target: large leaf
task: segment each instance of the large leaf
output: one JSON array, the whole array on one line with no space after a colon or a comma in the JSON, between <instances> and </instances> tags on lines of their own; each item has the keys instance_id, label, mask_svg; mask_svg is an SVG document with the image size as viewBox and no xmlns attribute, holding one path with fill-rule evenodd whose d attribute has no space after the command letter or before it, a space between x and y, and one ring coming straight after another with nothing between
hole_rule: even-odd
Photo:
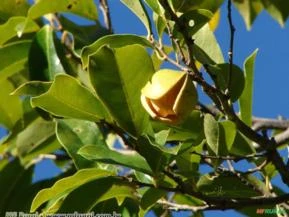
<instances>
[{"instance_id":1,"label":"large leaf","mask_svg":"<svg viewBox=\"0 0 289 217\"><path fill-rule=\"evenodd\" d=\"M17 139L16 143L17 147L17 151L20 156L22 156L30 152L34 149L36 148L55 134L55 123L50 121L46 121L40 118L38 118L32 123L28 126L20 133L17 135Z\"/></svg>"},{"instance_id":2,"label":"large leaf","mask_svg":"<svg viewBox=\"0 0 289 217\"><path fill-rule=\"evenodd\" d=\"M80 149L78 153L87 159L105 163L120 165L122 165L148 174L152 174L150 167L144 158L136 152L135 151L127 152L129 153L115 151L108 148L107 146L101 145L95 146L97 145L87 145Z\"/></svg>"},{"instance_id":3,"label":"large leaf","mask_svg":"<svg viewBox=\"0 0 289 217\"><path fill-rule=\"evenodd\" d=\"M17 42L8 44L0 48L0 59L1 57L0 66L0 80L5 79L8 77L25 69L26 67L28 57L29 50L31 45L31 41L24 41L20 42Z\"/></svg>"},{"instance_id":4,"label":"large leaf","mask_svg":"<svg viewBox=\"0 0 289 217\"><path fill-rule=\"evenodd\" d=\"M258 15L263 9L263 7L262 0L253 0L255 1L250 0L246 0L242 1L238 0L233 0L234 4L237 8L242 16L245 22L247 29L250 29L253 23Z\"/></svg>"},{"instance_id":5,"label":"large leaf","mask_svg":"<svg viewBox=\"0 0 289 217\"><path fill-rule=\"evenodd\" d=\"M28 211L26 205L27 198L31 195L26 195L22 194L22 196L18 193L23 193L23 191L28 189L31 183L32 179L33 171L33 166L26 170L20 164L18 160L14 160L14 161L7 163L5 167L1 169L0 184L1 188L0 189L1 198L0 196L0 216L5 216L5 211L9 210L9 209L17 200L18 204L14 207L13 211Z\"/></svg>"},{"instance_id":6,"label":"large leaf","mask_svg":"<svg viewBox=\"0 0 289 217\"><path fill-rule=\"evenodd\" d=\"M31 212L37 211L35 210L44 203L54 198L61 197L72 191L78 187L86 183L99 178L109 176L113 174L110 172L98 169L93 168L91 169L86 169L80 170L70 177L64 178L56 182L52 187L41 190L36 196L33 201L31 207Z\"/></svg>"},{"instance_id":7,"label":"large leaf","mask_svg":"<svg viewBox=\"0 0 289 217\"><path fill-rule=\"evenodd\" d=\"M203 175L198 182L197 185L198 190L204 194L209 196L230 197L245 197L260 196L260 192L253 190L253 189L250 185L246 185L246 183L244 183L242 179L233 174L228 173L228 174L213 175L211 174Z\"/></svg>"},{"instance_id":8,"label":"large leaf","mask_svg":"<svg viewBox=\"0 0 289 217\"><path fill-rule=\"evenodd\" d=\"M8 41L9 40L16 36L21 37L22 34L24 33L28 33L35 32L39 30L39 26L33 21L24 17L11 17L5 24L1 25L0 26L0 33L1 31L0 40L0 45L2 45Z\"/></svg>"},{"instance_id":9,"label":"large leaf","mask_svg":"<svg viewBox=\"0 0 289 217\"><path fill-rule=\"evenodd\" d=\"M151 25L149 17L141 0L121 0L121 2L125 4L142 22L145 26L147 30L149 36L150 35L152 34Z\"/></svg>"},{"instance_id":10,"label":"large leaf","mask_svg":"<svg viewBox=\"0 0 289 217\"><path fill-rule=\"evenodd\" d=\"M97 10L96 6L93 0L62 0L58 1L44 0L39 0L29 9L28 13L28 17L35 19L49 13L66 12L72 13L93 20L97 20L98 17Z\"/></svg>"},{"instance_id":11,"label":"large leaf","mask_svg":"<svg viewBox=\"0 0 289 217\"><path fill-rule=\"evenodd\" d=\"M63 60L64 53L62 49L63 49L53 30L51 26L46 25L37 33L32 43L31 48L29 54L29 74L31 80L50 81L54 79L55 75L60 73L64 73L65 71L63 64L65 64Z\"/></svg>"},{"instance_id":12,"label":"large leaf","mask_svg":"<svg viewBox=\"0 0 289 217\"><path fill-rule=\"evenodd\" d=\"M219 154L219 128L218 123L212 115L208 114L206 114L204 118L204 132L206 137L207 143L213 152L217 155Z\"/></svg>"},{"instance_id":13,"label":"large leaf","mask_svg":"<svg viewBox=\"0 0 289 217\"><path fill-rule=\"evenodd\" d=\"M111 48L118 48L123 47L129 45L138 44L143 46L152 47L148 40L143 37L135 35L119 35L115 34L113 35L108 35L101 38L92 44L83 48L81 54L82 61L84 69L85 68L87 68L89 63L89 57L97 52L102 46L106 45L110 47Z\"/></svg>"},{"instance_id":14,"label":"large leaf","mask_svg":"<svg viewBox=\"0 0 289 217\"><path fill-rule=\"evenodd\" d=\"M25 0L1 0L0 9L0 22L1 24L6 22L10 17L15 16L26 16L29 6L28 2Z\"/></svg>"},{"instance_id":15,"label":"large leaf","mask_svg":"<svg viewBox=\"0 0 289 217\"><path fill-rule=\"evenodd\" d=\"M253 99L253 94L254 76L254 72L255 60L257 53L258 50L256 50L245 60L244 64L245 80L245 86L242 94L240 97L239 102L241 119L248 125L251 126L252 122Z\"/></svg>"},{"instance_id":16,"label":"large leaf","mask_svg":"<svg viewBox=\"0 0 289 217\"><path fill-rule=\"evenodd\" d=\"M80 148L87 144L93 144L96 148L103 145L102 137L98 128L95 123L87 121L71 119L67 119L65 120L58 120L56 129L57 137L60 142L70 156L73 160L76 167L79 169L92 166L92 162L85 159L77 153Z\"/></svg>"},{"instance_id":17,"label":"large leaf","mask_svg":"<svg viewBox=\"0 0 289 217\"><path fill-rule=\"evenodd\" d=\"M39 107L55 115L69 118L86 119L84 120L98 121L101 119L109 119L107 114L103 107L103 106L96 96L86 88L80 84L80 82L74 78L67 75L61 74L56 76L54 81L48 92L36 97L33 97L31 100L32 105Z\"/></svg>"},{"instance_id":18,"label":"large leaf","mask_svg":"<svg viewBox=\"0 0 289 217\"><path fill-rule=\"evenodd\" d=\"M10 94L14 89L12 84L7 80L0 80L0 115L0 124L1 124L10 129L12 129L15 124L22 116L22 105L20 100L19 97L15 96L11 96Z\"/></svg>"},{"instance_id":19,"label":"large leaf","mask_svg":"<svg viewBox=\"0 0 289 217\"><path fill-rule=\"evenodd\" d=\"M126 182L118 178L114 177L106 177L89 182L84 184L69 194L64 200L58 212L72 212L76 210L79 212L87 212L91 211L93 207L99 203L113 198L117 199L120 206L124 199L124 198L128 197L136 200L136 195L135 186L128 182ZM81 203L79 202L81 199Z\"/></svg>"},{"instance_id":20,"label":"large leaf","mask_svg":"<svg viewBox=\"0 0 289 217\"><path fill-rule=\"evenodd\" d=\"M205 24L193 37L195 40L195 44L197 49L195 54L197 60L204 64L220 63L224 63L224 58L222 52L222 51L216 39L214 34L210 28L208 24Z\"/></svg>"},{"instance_id":21,"label":"large leaf","mask_svg":"<svg viewBox=\"0 0 289 217\"><path fill-rule=\"evenodd\" d=\"M289 15L289 11L288 2L285 0L261 0L265 8L274 19L282 26L284 26L285 22Z\"/></svg>"},{"instance_id":22,"label":"large leaf","mask_svg":"<svg viewBox=\"0 0 289 217\"><path fill-rule=\"evenodd\" d=\"M90 61L89 70L91 81L98 95L118 124L130 134L136 136L145 132L149 125L149 118L147 114L144 110L140 102L141 90L153 73L155 71L150 57L144 48L139 45L131 45L113 50L106 47L102 48L90 57Z\"/></svg>"},{"instance_id":23,"label":"large leaf","mask_svg":"<svg viewBox=\"0 0 289 217\"><path fill-rule=\"evenodd\" d=\"M250 155L256 153L256 152L253 146L249 140L248 142L248 139L241 134L242 133L237 132L235 139L229 151L229 153L240 156L245 156Z\"/></svg>"}]
</instances>

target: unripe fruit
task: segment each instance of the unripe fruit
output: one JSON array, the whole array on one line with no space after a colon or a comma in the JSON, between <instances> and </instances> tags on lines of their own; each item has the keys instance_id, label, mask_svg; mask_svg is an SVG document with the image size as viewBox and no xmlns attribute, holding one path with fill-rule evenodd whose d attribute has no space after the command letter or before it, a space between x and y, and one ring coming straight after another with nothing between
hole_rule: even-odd
<instances>
[{"instance_id":1,"label":"unripe fruit","mask_svg":"<svg viewBox=\"0 0 289 217\"><path fill-rule=\"evenodd\" d=\"M193 83L189 78L188 74L180 71L176 71L168 69L163 69L156 72L152 77L152 81L147 83L141 92L141 102L146 111L149 113L152 118L169 123L178 123L187 117L191 112L193 108L197 102L197 92Z\"/></svg>"}]
</instances>

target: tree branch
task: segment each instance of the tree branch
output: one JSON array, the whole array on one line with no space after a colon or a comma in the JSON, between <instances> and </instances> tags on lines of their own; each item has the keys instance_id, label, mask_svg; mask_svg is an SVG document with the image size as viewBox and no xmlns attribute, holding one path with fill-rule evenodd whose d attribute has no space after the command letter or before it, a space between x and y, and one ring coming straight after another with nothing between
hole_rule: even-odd
<instances>
[{"instance_id":1,"label":"tree branch","mask_svg":"<svg viewBox=\"0 0 289 217\"><path fill-rule=\"evenodd\" d=\"M252 129L256 131L262 130L265 129L283 129L283 130L288 128L289 126L289 120L283 120L273 119L265 118L253 117L253 122Z\"/></svg>"},{"instance_id":2,"label":"tree branch","mask_svg":"<svg viewBox=\"0 0 289 217\"><path fill-rule=\"evenodd\" d=\"M100 8L102 12L104 18L104 22L106 27L111 34L113 33L112 23L111 21L110 10L108 5L107 0L99 0L100 4Z\"/></svg>"},{"instance_id":3,"label":"tree branch","mask_svg":"<svg viewBox=\"0 0 289 217\"><path fill-rule=\"evenodd\" d=\"M230 86L231 82L233 67L233 62L234 42L234 38L235 28L233 24L232 17L232 12L231 7L232 3L231 0L228 0L227 8L228 12L228 16L227 14L229 24L230 32L230 41L229 52L228 52L230 68L229 71L228 83L228 87Z\"/></svg>"}]
</instances>

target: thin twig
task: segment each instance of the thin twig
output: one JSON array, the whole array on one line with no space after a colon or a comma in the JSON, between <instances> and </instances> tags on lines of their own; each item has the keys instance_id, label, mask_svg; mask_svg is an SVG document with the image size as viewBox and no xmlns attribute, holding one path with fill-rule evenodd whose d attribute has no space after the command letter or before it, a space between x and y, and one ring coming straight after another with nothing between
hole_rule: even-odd
<instances>
[{"instance_id":1,"label":"thin twig","mask_svg":"<svg viewBox=\"0 0 289 217\"><path fill-rule=\"evenodd\" d=\"M210 206L206 205L200 206L195 206L183 204L179 204L167 201L168 200L161 200L157 201L157 205L158 204L162 205L165 209L167 209L175 211L190 211L195 212L199 211L204 210Z\"/></svg>"},{"instance_id":2,"label":"thin twig","mask_svg":"<svg viewBox=\"0 0 289 217\"><path fill-rule=\"evenodd\" d=\"M228 88L230 87L232 78L233 66L234 48L234 38L235 28L233 24L232 17L232 11L231 6L232 8L232 4L231 0L228 0L227 8L228 12L228 19L230 31L230 43L228 55L229 57L229 62L230 66L228 80Z\"/></svg>"},{"instance_id":3,"label":"thin twig","mask_svg":"<svg viewBox=\"0 0 289 217\"><path fill-rule=\"evenodd\" d=\"M107 1L108 0L99 0L100 4L100 8L102 12L104 18L104 22L106 27L111 35L113 32L112 24L111 20L110 11Z\"/></svg>"},{"instance_id":4,"label":"thin twig","mask_svg":"<svg viewBox=\"0 0 289 217\"><path fill-rule=\"evenodd\" d=\"M202 154L195 151L191 152L191 154L194 154L200 156L201 158L214 159L225 160L229 160L240 161L240 160L256 158L266 157L267 153L263 153L255 154L244 156L217 156Z\"/></svg>"}]
</instances>

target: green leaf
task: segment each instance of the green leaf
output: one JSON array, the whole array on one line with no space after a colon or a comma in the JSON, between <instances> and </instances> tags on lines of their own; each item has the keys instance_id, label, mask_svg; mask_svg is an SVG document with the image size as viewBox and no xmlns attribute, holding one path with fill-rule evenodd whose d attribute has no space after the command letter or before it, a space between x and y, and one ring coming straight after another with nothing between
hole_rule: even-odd
<instances>
[{"instance_id":1,"label":"green leaf","mask_svg":"<svg viewBox=\"0 0 289 217\"><path fill-rule=\"evenodd\" d=\"M7 80L0 80L0 85L1 89L0 94L0 124L3 124L6 128L11 129L22 116L23 112L22 111L22 107L21 100L16 96L11 96L10 94L14 89L12 84Z\"/></svg>"},{"instance_id":2,"label":"green leaf","mask_svg":"<svg viewBox=\"0 0 289 217\"><path fill-rule=\"evenodd\" d=\"M210 28L208 24L205 24L196 34L195 33L193 37L195 40L195 44L198 49L195 51L197 51L195 55L197 60L204 64L220 63L224 63L224 58L222 52L222 51L216 39L214 34Z\"/></svg>"},{"instance_id":3,"label":"green leaf","mask_svg":"<svg viewBox=\"0 0 289 217\"><path fill-rule=\"evenodd\" d=\"M89 169L84 169L80 170L73 175L69 177L64 178L56 182L55 183L52 187L41 190L35 197L32 203L31 208L31 212L35 212L37 208L43 204L44 203L54 198L61 197L72 191L82 185L86 183L99 178L114 175L110 172L93 168Z\"/></svg>"},{"instance_id":4,"label":"green leaf","mask_svg":"<svg viewBox=\"0 0 289 217\"><path fill-rule=\"evenodd\" d=\"M54 81L49 90L45 93L39 96L35 97L31 99L32 106L39 107L57 116L95 121L99 121L101 119L108 119L108 116L101 103L93 93L88 90L88 89L81 85L79 81L72 77L64 74L61 74L56 76Z\"/></svg>"},{"instance_id":5,"label":"green leaf","mask_svg":"<svg viewBox=\"0 0 289 217\"><path fill-rule=\"evenodd\" d=\"M250 30L253 23L258 15L263 9L263 7L262 0L253 0L255 1L250 0L246 0L242 1L238 0L233 0L234 4L239 11L243 18L245 22L247 29Z\"/></svg>"},{"instance_id":6,"label":"green leaf","mask_svg":"<svg viewBox=\"0 0 289 217\"><path fill-rule=\"evenodd\" d=\"M230 84L228 84L229 80L230 68L230 64L224 63L225 64L220 64L216 65L218 69L216 71L217 80L216 82L223 91L224 91L229 88L229 94L232 101L235 102L241 95L244 89L245 85L245 79L243 71L237 66L233 64L231 75L231 80Z\"/></svg>"},{"instance_id":7,"label":"green leaf","mask_svg":"<svg viewBox=\"0 0 289 217\"><path fill-rule=\"evenodd\" d=\"M175 10L176 11L181 12L185 12L198 9L204 9L209 10L213 13L217 11L217 9L221 6L224 1L225 0L170 0L170 3L171 1L173 6Z\"/></svg>"},{"instance_id":8,"label":"green leaf","mask_svg":"<svg viewBox=\"0 0 289 217\"><path fill-rule=\"evenodd\" d=\"M205 39L211 39L207 37L211 36L208 34L211 33L207 30L206 30L204 26L206 26L205 24L209 22L209 21L213 16L213 15L209 10L199 9L197 10L192 10L185 13L179 18L181 23L182 22L185 25L189 35L192 36L197 32L200 30L201 31L197 37L202 37L206 36L207 38ZM204 34L205 35L200 35L200 34ZM208 46L208 42L207 40L207 44ZM205 33L203 32L206 31Z\"/></svg>"},{"instance_id":9,"label":"green leaf","mask_svg":"<svg viewBox=\"0 0 289 217\"><path fill-rule=\"evenodd\" d=\"M261 0L265 8L272 17L282 26L284 26L285 22L287 19L289 15L289 11L288 2L285 0Z\"/></svg>"},{"instance_id":10,"label":"green leaf","mask_svg":"<svg viewBox=\"0 0 289 217\"><path fill-rule=\"evenodd\" d=\"M92 162L85 159L78 154L78 150L87 144L94 144L96 148L99 146L104 146L100 143L104 143L103 139L97 126L95 123L87 121L70 119L64 120L57 120L56 134L58 139L61 144L65 149L71 158L72 158L77 169L94 166Z\"/></svg>"},{"instance_id":11,"label":"green leaf","mask_svg":"<svg viewBox=\"0 0 289 217\"><path fill-rule=\"evenodd\" d=\"M136 152L134 151L125 152L115 151L108 148L107 146L103 145L86 145L79 150L78 153L79 154L85 158L89 160L94 160L98 162L100 162L125 166L147 174L152 174L150 167L144 158Z\"/></svg>"},{"instance_id":12,"label":"green leaf","mask_svg":"<svg viewBox=\"0 0 289 217\"><path fill-rule=\"evenodd\" d=\"M64 74L65 70L63 66L63 61L61 57L63 53L62 46L56 36L54 32L52 26L46 25L37 33L32 43L31 48L29 54L29 75L31 80L49 81L53 80L56 75L63 72Z\"/></svg>"},{"instance_id":13,"label":"green leaf","mask_svg":"<svg viewBox=\"0 0 289 217\"><path fill-rule=\"evenodd\" d=\"M32 123L23 130L22 132L17 135L16 145L17 147L17 151L20 156L23 156L31 151L36 148L55 134L55 123L50 121L46 121L40 118L38 118Z\"/></svg>"},{"instance_id":14,"label":"green leaf","mask_svg":"<svg viewBox=\"0 0 289 217\"><path fill-rule=\"evenodd\" d=\"M158 1L159 0L144 0L149 7L156 13L159 15L161 15L162 11L162 9Z\"/></svg>"},{"instance_id":15,"label":"green leaf","mask_svg":"<svg viewBox=\"0 0 289 217\"><path fill-rule=\"evenodd\" d=\"M113 198L117 199L119 206L123 202L124 198L130 197L128 198L136 199L135 193L136 195L134 184L126 182L116 177L107 177L88 182L84 184L73 191L65 198L58 212L72 212L76 210L79 212L88 212L92 210L94 206L103 201L105 201ZM81 203L79 202L81 199Z\"/></svg>"},{"instance_id":16,"label":"green leaf","mask_svg":"<svg viewBox=\"0 0 289 217\"><path fill-rule=\"evenodd\" d=\"M25 95L30 96L37 96L42 94L48 91L51 86L52 82L31 81L30 81L21 85L10 94L12 95L21 96Z\"/></svg>"},{"instance_id":17,"label":"green leaf","mask_svg":"<svg viewBox=\"0 0 289 217\"><path fill-rule=\"evenodd\" d=\"M245 156L250 155L256 153L256 152L250 141L249 141L240 133L238 131L235 137L234 143L232 145L231 150L230 148L229 153L240 156Z\"/></svg>"},{"instance_id":18,"label":"green leaf","mask_svg":"<svg viewBox=\"0 0 289 217\"><path fill-rule=\"evenodd\" d=\"M242 94L239 99L240 113L241 120L249 126L253 125L252 124L252 119L253 99L253 94L254 76L254 72L255 60L258 50L257 48L245 61L244 63L245 81L245 86Z\"/></svg>"},{"instance_id":19,"label":"green leaf","mask_svg":"<svg viewBox=\"0 0 289 217\"><path fill-rule=\"evenodd\" d=\"M204 118L204 132L206 137L207 143L213 152L217 155L219 155L219 136L220 132L219 131L219 127L218 123L215 119L211 114L206 114Z\"/></svg>"},{"instance_id":20,"label":"green leaf","mask_svg":"<svg viewBox=\"0 0 289 217\"><path fill-rule=\"evenodd\" d=\"M260 193L252 189L251 185L247 185L238 177L234 174L228 173L226 174L219 174L221 175L211 174L203 175L199 180L197 184L198 191L199 191L208 196L230 197L238 197L238 198L242 197L247 198L247 197L260 196Z\"/></svg>"},{"instance_id":21,"label":"green leaf","mask_svg":"<svg viewBox=\"0 0 289 217\"><path fill-rule=\"evenodd\" d=\"M127 6L135 15L139 18L146 28L148 33L148 35L149 37L152 33L150 19L143 4L141 0L121 0L121 2Z\"/></svg>"},{"instance_id":22,"label":"green leaf","mask_svg":"<svg viewBox=\"0 0 289 217\"><path fill-rule=\"evenodd\" d=\"M19 0L15 1L11 0L1 0L0 9L0 22L1 24L6 22L10 17L17 16L26 16L29 6L28 2L25 0Z\"/></svg>"},{"instance_id":23,"label":"green leaf","mask_svg":"<svg viewBox=\"0 0 289 217\"><path fill-rule=\"evenodd\" d=\"M141 217L145 216L145 214L151 207L155 205L158 200L163 197L166 196L166 191L160 189L154 188L149 188L144 194L141 199L141 200L140 204L141 208L139 215Z\"/></svg>"},{"instance_id":24,"label":"green leaf","mask_svg":"<svg viewBox=\"0 0 289 217\"><path fill-rule=\"evenodd\" d=\"M148 47L152 47L152 46L148 40L143 37L135 35L119 35L116 34L112 35L108 35L101 38L92 44L83 48L81 54L82 61L84 69L88 67L89 61L90 56L94 55L99 49L105 45L109 46L111 48L118 48L123 47L129 45L137 44Z\"/></svg>"},{"instance_id":25,"label":"green leaf","mask_svg":"<svg viewBox=\"0 0 289 217\"><path fill-rule=\"evenodd\" d=\"M27 62L27 58L31 44L31 42L29 41L20 41L22 42L17 42L8 44L0 48L0 60L1 58L0 65L0 81L7 78L16 73L20 72L28 67L26 67Z\"/></svg>"},{"instance_id":26,"label":"green leaf","mask_svg":"<svg viewBox=\"0 0 289 217\"><path fill-rule=\"evenodd\" d=\"M100 50L90 57L89 71L92 84L95 89L97 94L109 111L110 113L117 123L131 135L136 136L145 132L149 126L149 116L144 110L140 102L141 90L153 73L155 71L150 57L145 49L139 45L130 45L113 50L106 47L101 48Z\"/></svg>"},{"instance_id":27,"label":"green leaf","mask_svg":"<svg viewBox=\"0 0 289 217\"><path fill-rule=\"evenodd\" d=\"M0 200L0 216L5 216L5 211L9 210L13 205L13 203L18 202L17 207L14 207L15 209L10 209L14 211L27 211L27 205L26 201L30 195L21 195L22 191L29 189L32 180L33 170L33 166L26 170L20 165L19 160L14 160L14 161L7 163L5 167L1 169L0 184L1 187L0 192L1 195Z\"/></svg>"},{"instance_id":28,"label":"green leaf","mask_svg":"<svg viewBox=\"0 0 289 217\"><path fill-rule=\"evenodd\" d=\"M87 18L87 19L96 20L98 19L97 9L95 4L93 0L63 0L59 1L43 0L39 0L33 5L32 5L28 12L28 17L32 19L35 19L47 14L51 13L66 12L72 13Z\"/></svg>"},{"instance_id":29,"label":"green leaf","mask_svg":"<svg viewBox=\"0 0 289 217\"><path fill-rule=\"evenodd\" d=\"M225 154L230 150L235 139L235 138L237 131L236 125L231 121L227 120L219 123L219 130L220 134L219 141L219 154L225 155L223 154ZM220 148L221 146L221 150Z\"/></svg>"},{"instance_id":30,"label":"green leaf","mask_svg":"<svg viewBox=\"0 0 289 217\"><path fill-rule=\"evenodd\" d=\"M167 152L164 152L157 144L153 144L149 139L143 136L141 136L137 141L137 147L138 153L144 157L146 161L147 162L154 173L155 174L157 174L169 164L173 159L172 155Z\"/></svg>"},{"instance_id":31,"label":"green leaf","mask_svg":"<svg viewBox=\"0 0 289 217\"><path fill-rule=\"evenodd\" d=\"M39 26L32 20L28 19L25 17L12 17L4 24L0 25L0 33L1 31L0 40L0 45L2 45L11 39L16 36L21 37L23 33L28 33L35 32L39 30Z\"/></svg>"}]
</instances>

